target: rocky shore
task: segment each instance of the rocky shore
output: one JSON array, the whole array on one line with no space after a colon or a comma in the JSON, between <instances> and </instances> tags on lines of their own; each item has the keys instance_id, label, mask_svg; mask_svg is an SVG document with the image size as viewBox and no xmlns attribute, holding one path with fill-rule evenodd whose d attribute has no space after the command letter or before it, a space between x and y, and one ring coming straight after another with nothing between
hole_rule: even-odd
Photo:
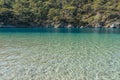
<instances>
[{"instance_id":1,"label":"rocky shore","mask_svg":"<svg viewBox=\"0 0 120 80\"><path fill-rule=\"evenodd\" d=\"M3 25L5 24L0 24L0 28L120 28L120 21L114 21L116 22L112 22L108 24L104 25L104 23L102 22L97 23L93 24L87 24L82 26L82 25L75 24L69 23L43 23L39 25L34 24L30 25L24 25L26 24L22 25L13 25L7 24Z\"/></svg>"}]
</instances>

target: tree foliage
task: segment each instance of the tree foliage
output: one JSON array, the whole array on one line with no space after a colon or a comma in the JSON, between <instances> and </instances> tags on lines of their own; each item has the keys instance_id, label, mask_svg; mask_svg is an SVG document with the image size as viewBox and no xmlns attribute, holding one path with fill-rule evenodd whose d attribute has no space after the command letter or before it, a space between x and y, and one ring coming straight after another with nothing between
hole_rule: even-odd
<instances>
[{"instance_id":1,"label":"tree foliage","mask_svg":"<svg viewBox=\"0 0 120 80\"><path fill-rule=\"evenodd\" d=\"M0 23L5 24L14 24L12 25L21 24L25 24L29 25L34 24L38 24L38 25L44 22L54 21L55 22L64 22L62 21L69 23L74 23L78 24L83 22L83 24L86 23L91 23L96 20L97 21L104 21L109 17L112 15L114 16L117 15L115 14L120 15L120 0L0 0ZM115 20L117 16L113 18ZM119 15L118 17L120 18Z\"/></svg>"}]
</instances>

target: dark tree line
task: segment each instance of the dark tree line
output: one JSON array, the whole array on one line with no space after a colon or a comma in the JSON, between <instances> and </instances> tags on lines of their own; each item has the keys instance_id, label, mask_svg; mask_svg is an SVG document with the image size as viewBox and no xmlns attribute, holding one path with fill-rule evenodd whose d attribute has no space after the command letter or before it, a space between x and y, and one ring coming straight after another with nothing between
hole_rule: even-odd
<instances>
[{"instance_id":1,"label":"dark tree line","mask_svg":"<svg viewBox=\"0 0 120 80\"><path fill-rule=\"evenodd\" d=\"M0 0L0 24L4 24L19 25L31 25L33 24L40 25L44 23L60 23L62 22L76 24L81 26L82 25L93 24L99 22L104 22L106 25L109 21L110 22L120 19L120 0Z\"/></svg>"}]
</instances>

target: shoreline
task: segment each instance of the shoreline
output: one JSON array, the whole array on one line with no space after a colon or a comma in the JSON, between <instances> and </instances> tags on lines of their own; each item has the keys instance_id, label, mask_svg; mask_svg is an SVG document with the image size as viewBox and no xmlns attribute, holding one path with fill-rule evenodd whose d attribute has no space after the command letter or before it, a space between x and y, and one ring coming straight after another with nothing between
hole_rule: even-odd
<instances>
[{"instance_id":1,"label":"shoreline","mask_svg":"<svg viewBox=\"0 0 120 80\"><path fill-rule=\"evenodd\" d=\"M33 32L38 33L107 33L107 34L111 33L109 34L114 33L120 34L120 28L104 28L106 27L100 28L47 28L43 27L45 28L35 27L37 28L33 27L35 28L31 27L32 28L28 27L30 28L26 27L28 28L24 27L25 28L18 27L20 28L16 27L16 28L11 27L13 28L8 27L10 28L5 27L1 28L0 29L0 33L8 33L9 32L14 33L18 32L23 33L31 33L31 32L35 33Z\"/></svg>"},{"instance_id":2,"label":"shoreline","mask_svg":"<svg viewBox=\"0 0 120 80\"><path fill-rule=\"evenodd\" d=\"M90 24L89 24L82 26L81 26L77 24L69 24L65 23L51 24L46 24L48 23L39 25L35 24L31 25L24 24L18 25L20 24L0 24L0 28L120 28L120 22L112 22L114 23L109 23L109 25L103 25L100 23L96 23L96 25L94 26Z\"/></svg>"}]
</instances>

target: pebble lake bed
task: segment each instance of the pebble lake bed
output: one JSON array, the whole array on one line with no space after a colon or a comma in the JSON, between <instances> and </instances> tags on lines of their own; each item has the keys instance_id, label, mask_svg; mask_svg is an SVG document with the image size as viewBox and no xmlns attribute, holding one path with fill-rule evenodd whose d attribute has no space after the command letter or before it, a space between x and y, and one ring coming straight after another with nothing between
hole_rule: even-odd
<instances>
[{"instance_id":1,"label":"pebble lake bed","mask_svg":"<svg viewBox=\"0 0 120 80\"><path fill-rule=\"evenodd\" d=\"M120 80L120 29L35 29L29 28L31 29L23 28L20 29L16 28L3 28L1 29L0 30L0 80Z\"/></svg>"}]
</instances>

